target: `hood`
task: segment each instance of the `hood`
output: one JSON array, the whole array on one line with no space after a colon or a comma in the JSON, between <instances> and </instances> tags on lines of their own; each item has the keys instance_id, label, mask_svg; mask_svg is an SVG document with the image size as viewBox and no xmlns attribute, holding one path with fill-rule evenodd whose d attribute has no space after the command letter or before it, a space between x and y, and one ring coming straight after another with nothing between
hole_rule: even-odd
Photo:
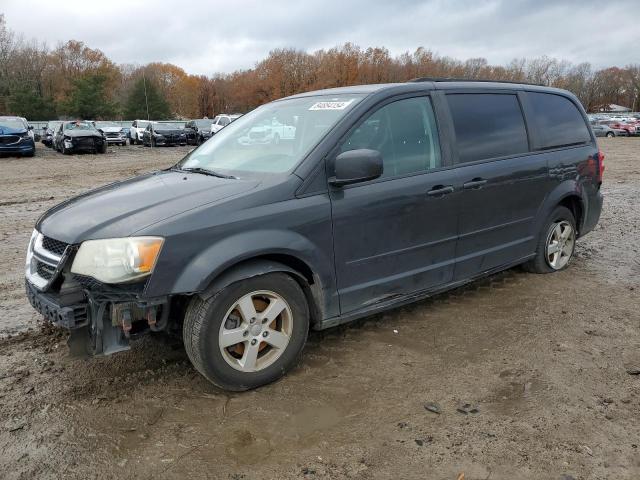
<instances>
[{"instance_id":1,"label":"hood","mask_svg":"<svg viewBox=\"0 0 640 480\"><path fill-rule=\"evenodd\" d=\"M0 136L5 135L23 135L28 132L28 130L24 128L13 128L6 126L0 125Z\"/></svg>"},{"instance_id":2,"label":"hood","mask_svg":"<svg viewBox=\"0 0 640 480\"><path fill-rule=\"evenodd\" d=\"M120 133L122 130L122 128L120 127L102 127L98 129L106 133Z\"/></svg>"},{"instance_id":3,"label":"hood","mask_svg":"<svg viewBox=\"0 0 640 480\"><path fill-rule=\"evenodd\" d=\"M219 178L200 174L171 171L161 171L104 186L69 200L54 207L44 214L35 227L46 236L68 243L77 243L90 239L126 237L150 225L200 206L212 203L250 190L259 185L257 181Z\"/></svg>"},{"instance_id":4,"label":"hood","mask_svg":"<svg viewBox=\"0 0 640 480\"><path fill-rule=\"evenodd\" d=\"M165 135L174 134L183 134L186 132L182 129L159 129L157 128L153 131L157 134Z\"/></svg>"},{"instance_id":5,"label":"hood","mask_svg":"<svg viewBox=\"0 0 640 480\"><path fill-rule=\"evenodd\" d=\"M78 138L81 137L102 137L101 133L96 131L88 130L77 130L73 129L69 130L66 129L62 132L65 136Z\"/></svg>"}]
</instances>

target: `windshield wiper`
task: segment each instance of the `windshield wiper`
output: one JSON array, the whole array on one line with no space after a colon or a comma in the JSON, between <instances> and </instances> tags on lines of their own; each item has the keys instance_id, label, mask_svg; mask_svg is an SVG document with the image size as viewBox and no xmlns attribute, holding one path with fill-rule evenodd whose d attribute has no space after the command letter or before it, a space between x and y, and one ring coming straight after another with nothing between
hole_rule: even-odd
<instances>
[{"instance_id":1,"label":"windshield wiper","mask_svg":"<svg viewBox=\"0 0 640 480\"><path fill-rule=\"evenodd\" d=\"M207 169L201 167L197 167L185 168L178 167L177 170L182 171L196 173L201 174L227 179L237 179L238 177L231 175L227 175Z\"/></svg>"}]
</instances>

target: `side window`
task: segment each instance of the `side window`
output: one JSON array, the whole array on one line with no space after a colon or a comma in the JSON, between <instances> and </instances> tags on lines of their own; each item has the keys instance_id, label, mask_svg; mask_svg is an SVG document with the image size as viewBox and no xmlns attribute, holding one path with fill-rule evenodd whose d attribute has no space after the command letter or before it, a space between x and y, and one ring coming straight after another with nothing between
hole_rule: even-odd
<instances>
[{"instance_id":1,"label":"side window","mask_svg":"<svg viewBox=\"0 0 640 480\"><path fill-rule=\"evenodd\" d=\"M382 177L386 178L434 169L441 166L440 148L434 114L429 97L416 97L393 102L382 107L373 113L352 132L341 147L341 152L359 149L371 149L379 151L382 155L384 168Z\"/></svg>"},{"instance_id":2,"label":"side window","mask_svg":"<svg viewBox=\"0 0 640 480\"><path fill-rule=\"evenodd\" d=\"M228 118L226 117L221 117L219 121L219 124L223 126L225 126L229 124L230 123Z\"/></svg>"},{"instance_id":3,"label":"side window","mask_svg":"<svg viewBox=\"0 0 640 480\"><path fill-rule=\"evenodd\" d=\"M463 163L488 159L528 152L528 140L524 120L517 96L512 94L482 94L448 94L447 99L453 120L458 151L458 162Z\"/></svg>"},{"instance_id":4,"label":"side window","mask_svg":"<svg viewBox=\"0 0 640 480\"><path fill-rule=\"evenodd\" d=\"M541 133L542 149L586 143L592 140L583 117L574 103L566 97L553 94L528 92L529 101L532 108L537 126Z\"/></svg>"}]
</instances>

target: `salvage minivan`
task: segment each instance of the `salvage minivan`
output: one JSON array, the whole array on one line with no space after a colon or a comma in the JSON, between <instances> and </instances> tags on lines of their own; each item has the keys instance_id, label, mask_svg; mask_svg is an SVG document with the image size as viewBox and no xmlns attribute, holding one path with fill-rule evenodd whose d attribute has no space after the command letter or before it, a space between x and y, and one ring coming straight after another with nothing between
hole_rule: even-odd
<instances>
[{"instance_id":1,"label":"salvage minivan","mask_svg":"<svg viewBox=\"0 0 640 480\"><path fill-rule=\"evenodd\" d=\"M171 167L98 188L55 206L38 220L29 243L26 264L26 291L31 304L51 322L70 330L69 347L76 354L103 355L129 349L129 341L147 332L181 333L189 359L203 376L225 390L246 390L277 380L298 362L310 329L324 329L414 301L520 264L533 273L552 273L568 267L578 238L592 230L600 218L603 159L580 102L568 91L524 84L419 79L408 83L355 86L304 93L268 103L239 118ZM252 128L275 122L293 127L291 138L277 142L252 141Z\"/></svg>"}]
</instances>

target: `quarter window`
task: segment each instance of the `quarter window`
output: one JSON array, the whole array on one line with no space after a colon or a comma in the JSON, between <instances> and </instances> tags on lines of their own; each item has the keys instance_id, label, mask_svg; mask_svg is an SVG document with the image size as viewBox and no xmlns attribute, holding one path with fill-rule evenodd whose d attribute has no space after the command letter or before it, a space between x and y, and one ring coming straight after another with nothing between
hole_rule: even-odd
<instances>
[{"instance_id":1,"label":"quarter window","mask_svg":"<svg viewBox=\"0 0 640 480\"><path fill-rule=\"evenodd\" d=\"M463 163L513 155L528 152L528 140L523 115L516 95L508 94L449 94L447 98L453 120L458 151L458 162Z\"/></svg>"},{"instance_id":2,"label":"quarter window","mask_svg":"<svg viewBox=\"0 0 640 480\"><path fill-rule=\"evenodd\" d=\"M559 95L543 93L535 93L529 92L528 96L537 126L541 134L541 148L546 149L571 145L582 144L591 140L590 134L583 117L574 103L567 98Z\"/></svg>"},{"instance_id":3,"label":"quarter window","mask_svg":"<svg viewBox=\"0 0 640 480\"><path fill-rule=\"evenodd\" d=\"M429 97L417 97L396 101L384 106L373 113L352 132L341 147L341 152L359 149L372 149L380 152L383 159L383 177L391 177L430 170L441 167L440 149L434 115Z\"/></svg>"}]
</instances>

